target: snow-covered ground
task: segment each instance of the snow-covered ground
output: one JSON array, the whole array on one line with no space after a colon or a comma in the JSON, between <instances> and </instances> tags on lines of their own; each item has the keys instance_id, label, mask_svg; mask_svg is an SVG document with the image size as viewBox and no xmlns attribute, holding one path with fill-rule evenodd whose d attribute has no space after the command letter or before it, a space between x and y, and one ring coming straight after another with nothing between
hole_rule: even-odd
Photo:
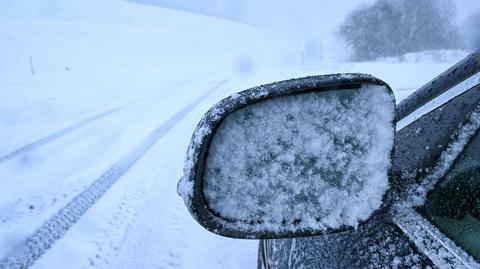
<instances>
[{"instance_id":1,"label":"snow-covered ground","mask_svg":"<svg viewBox=\"0 0 480 269\"><path fill-rule=\"evenodd\" d=\"M205 231L188 214L176 192L176 182L181 177L184 155L192 132L203 113L214 103L232 93L260 84L299 76L344 72L370 73L386 81L394 89L398 101L454 63L461 55L455 53L440 62L387 60L367 63L329 63L300 66L300 52L294 42L276 37L263 29L226 20L117 0L39 0L25 1L5 0L0 2L0 142L0 261L13 257L23 261L35 261L36 268L86 268L91 267L120 268L252 268L256 266L257 241L226 239ZM37 231L50 248L36 242L30 254L19 252ZM60 223L64 230L54 235L43 224ZM73 210L75 217L66 220L59 217L62 210ZM79 202L86 198L91 206L82 209ZM96 184L105 181L108 176L109 183L98 189ZM92 198L92 191L97 191L98 195Z\"/></svg>"}]
</instances>

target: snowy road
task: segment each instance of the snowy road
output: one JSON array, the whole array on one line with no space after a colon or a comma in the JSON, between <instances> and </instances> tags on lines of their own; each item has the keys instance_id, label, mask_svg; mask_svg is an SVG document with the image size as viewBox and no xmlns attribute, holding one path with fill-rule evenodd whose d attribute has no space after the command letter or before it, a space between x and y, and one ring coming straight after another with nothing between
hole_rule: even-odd
<instances>
[{"instance_id":1,"label":"snowy road","mask_svg":"<svg viewBox=\"0 0 480 269\"><path fill-rule=\"evenodd\" d=\"M167 267L178 265L184 254L189 254L192 260L191 267L195 267L199 261L210 263L212 258L221 265L223 258L211 254L204 240L194 240L199 231L191 231L192 227L201 229L194 224L181 204L181 200L176 196L175 189L176 180L180 177L185 152L191 132L185 132L185 129L193 130L199 118L213 101L204 102L209 96L211 101L223 97L226 93L214 94L225 85L226 81L207 82L210 86L192 101L190 97L183 99L191 101L185 107L169 117L137 145L98 177L86 189L75 195L52 216L41 224L38 220L38 216L47 216L57 207L53 206L41 208L44 212L35 214L25 214L18 217L33 228L33 233L25 238L8 238L12 234L18 234L24 227L17 224L23 222L17 219L14 225L9 225L9 219L1 222L3 238L15 247L4 252L0 267L7 268L29 266L36 262L34 267L49 268L54 264L60 267L67 262L61 257L68 257L68 264L76 268L82 268L99 264L113 268L148 268L163 264ZM145 111L132 109L122 119L136 110L136 125L143 124L138 119L160 118L163 102L166 107L169 97L160 102L156 98L150 108L150 117L145 117ZM245 262L252 263L252 259L243 262L235 259L229 259L230 267L246 267ZM250 257L256 253L255 243L251 241L251 250ZM119 119L120 128L133 128ZM4 162L12 162L22 156L17 156ZM177 91L181 93L182 86L177 86ZM60 143L50 139L50 144ZM52 198L47 194L42 200ZM17 203L17 207L26 206L21 203ZM11 240L18 240L17 244L12 244ZM187 264L183 260L182 267ZM71 134L65 133L66 138ZM236 244L229 244L232 248ZM77 131L72 130L72 135Z\"/></svg>"},{"instance_id":2,"label":"snowy road","mask_svg":"<svg viewBox=\"0 0 480 269\"><path fill-rule=\"evenodd\" d=\"M119 107L102 113L81 121L71 126L65 128L59 131L38 140L30 143L4 156L0 156L0 162L3 162L37 148L43 145L61 137L78 129L89 123L107 116L118 111L124 107Z\"/></svg>"},{"instance_id":3,"label":"snowy road","mask_svg":"<svg viewBox=\"0 0 480 269\"><path fill-rule=\"evenodd\" d=\"M92 116L86 119L84 119L60 130L46 136L21 147L3 156L0 156L0 163L6 161L22 154L26 153L52 141L62 137L70 133L83 127L88 124L108 116L121 110L126 107L134 105L139 103L145 99L155 97L159 92L155 92L152 94L148 94L147 96L141 97L136 100L129 101L127 104L123 104L119 106L109 110ZM175 86L180 86L190 81L181 81L176 83L175 82Z\"/></svg>"},{"instance_id":4,"label":"snowy road","mask_svg":"<svg viewBox=\"0 0 480 269\"><path fill-rule=\"evenodd\" d=\"M116 181L148 151L151 147L200 103L215 91L219 89L227 81L221 81L211 89L199 97L172 116L139 143L134 149L129 152L113 165L98 178L94 180L89 187L77 195L31 235L9 252L4 260L0 261L0 265L25 267L31 265L59 239L69 230L72 225L76 223L83 214L103 196ZM79 128L88 122L100 118L97 116L65 129L49 137L49 140L45 139L39 140L45 143L74 130ZM24 152L18 151L17 155Z\"/></svg>"}]
</instances>

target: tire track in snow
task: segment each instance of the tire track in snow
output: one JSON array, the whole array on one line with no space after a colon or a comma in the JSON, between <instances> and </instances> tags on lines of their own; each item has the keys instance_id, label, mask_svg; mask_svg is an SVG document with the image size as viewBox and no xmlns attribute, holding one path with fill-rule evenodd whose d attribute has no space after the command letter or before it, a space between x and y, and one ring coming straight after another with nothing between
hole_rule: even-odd
<instances>
[{"instance_id":1,"label":"tire track in snow","mask_svg":"<svg viewBox=\"0 0 480 269\"><path fill-rule=\"evenodd\" d=\"M186 223L182 218L184 216L180 212L182 209L182 205L178 198L175 202L173 213L171 217L173 220L173 225L175 226L174 231L176 235L175 237L181 241L176 245L172 245L169 249L168 255L165 260L166 264L162 268L181 267L182 264L183 254L187 245L185 241L185 237L181 235L184 235L184 231L182 226Z\"/></svg>"},{"instance_id":2,"label":"tire track in snow","mask_svg":"<svg viewBox=\"0 0 480 269\"><path fill-rule=\"evenodd\" d=\"M52 134L46 136L19 148L3 156L0 156L0 163L4 162L13 158L17 156L33 150L41 146L75 131L94 121L98 120L107 116L115 113L121 110L130 105L138 103L144 99L148 99L155 95L158 95L159 93L154 93L138 99L128 104L122 105L107 111L83 120L72 125L64 128ZM185 80L172 85L173 87L182 85L191 82L191 80ZM165 92L161 92L162 95Z\"/></svg>"},{"instance_id":3,"label":"tire track in snow","mask_svg":"<svg viewBox=\"0 0 480 269\"><path fill-rule=\"evenodd\" d=\"M60 130L56 132L24 146L12 152L0 157L0 163L4 162L15 157L19 155L35 149L54 140L66 135L92 122L105 117L118 111L124 108L126 106L121 106L116 108L115 108L83 120L75 124Z\"/></svg>"},{"instance_id":4,"label":"tire track in snow","mask_svg":"<svg viewBox=\"0 0 480 269\"><path fill-rule=\"evenodd\" d=\"M127 154L113 165L98 178L87 188L76 196L48 220L41 225L35 232L25 239L21 243L10 250L0 261L0 268L26 268L32 265L39 258L75 224L85 212L99 200L118 179L124 174L162 137L201 102L227 82L227 80L222 81L171 117L156 129Z\"/></svg>"},{"instance_id":5,"label":"tire track in snow","mask_svg":"<svg viewBox=\"0 0 480 269\"><path fill-rule=\"evenodd\" d=\"M0 258L15 244L25 236L31 233L77 194L87 187L113 163L123 156L126 152L120 154L107 160L108 162L101 166L100 170L93 170L94 174L86 177L82 169L74 169L68 173L64 183L62 179L65 175L58 176L55 172L48 180L48 184L42 186L41 181L28 186L28 190L23 191L20 184L15 184L18 186L11 195L18 198L4 200L4 204L0 206ZM155 108L159 103L163 103L167 100L185 100L191 87L175 87L192 82L192 80L184 80L162 85L163 88L139 95L131 95L120 104L125 106L122 110L97 121L91 123L69 134L31 151L23 154L0 165L10 162L17 162L35 152L49 147L49 145L60 143L68 146L72 144L66 141L80 142L71 140L81 132L85 133L87 137L77 137L84 142L100 141L105 135L124 134L136 129L137 122L136 117L142 119L145 123L145 118L149 118L148 120L150 127L138 135L133 144L127 144L127 152L148 133L159 125L159 121L154 121L155 114L167 112L169 110ZM112 129L99 135L95 133L87 134L86 130L102 125L107 122ZM76 155L77 162L91 154L92 150L104 152L95 145L90 151L85 151L86 155ZM204 91L216 84L211 79L209 84L202 83ZM29 177L23 177L23 181L39 177L31 172ZM26 225L30 227L27 232L20 228ZM48 167L49 163L42 163L40 167ZM160 123L171 116L162 117ZM63 151L75 152L65 147ZM45 161L49 161L50 156L46 155ZM44 187L50 184L54 184L46 189ZM30 219L37 219L33 224ZM39 188L45 189L38 193ZM1 167L0 176L4 169ZM203 90L196 94L201 95ZM175 111L170 108L171 114ZM17 235L11 240L12 235ZM190 97L192 101L195 96ZM69 164L74 164L73 160ZM30 208L34 204L34 209ZM181 105L189 104L186 102ZM175 94L171 95L173 90ZM182 108L178 106L178 110ZM108 102L103 104L108 105Z\"/></svg>"},{"instance_id":6,"label":"tire track in snow","mask_svg":"<svg viewBox=\"0 0 480 269\"><path fill-rule=\"evenodd\" d=\"M112 192L123 193L118 197L109 197L114 199L115 205L110 208L109 212L113 212L113 214L104 216L103 218L105 223L101 226L101 232L95 235L93 242L96 246L97 250L88 257L89 264L92 266L106 267L115 259L115 255L126 239L126 236L134 224L138 215L138 210L143 204L145 195L152 184L145 184L145 180L131 180L124 182L123 186L116 183L115 187L121 186L120 191L118 190L111 189L107 195L111 194Z\"/></svg>"}]
</instances>

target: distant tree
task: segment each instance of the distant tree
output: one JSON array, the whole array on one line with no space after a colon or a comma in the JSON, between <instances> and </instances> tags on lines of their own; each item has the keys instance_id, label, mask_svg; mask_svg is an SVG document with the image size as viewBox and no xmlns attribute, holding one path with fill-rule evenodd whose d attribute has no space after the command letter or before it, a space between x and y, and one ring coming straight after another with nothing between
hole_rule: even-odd
<instances>
[{"instance_id":1,"label":"distant tree","mask_svg":"<svg viewBox=\"0 0 480 269\"><path fill-rule=\"evenodd\" d=\"M456 48L459 35L454 23L455 15L455 7L450 0L398 0L394 1L384 0L377 0L373 4L360 6L348 15L345 21L340 27L339 32L340 36L352 50L354 60L369 60L386 56L398 56L406 53L427 50Z\"/></svg>"},{"instance_id":2,"label":"distant tree","mask_svg":"<svg viewBox=\"0 0 480 269\"><path fill-rule=\"evenodd\" d=\"M464 25L464 34L467 47L467 49L471 50L475 50L480 49L480 12L477 12L468 17Z\"/></svg>"}]
</instances>

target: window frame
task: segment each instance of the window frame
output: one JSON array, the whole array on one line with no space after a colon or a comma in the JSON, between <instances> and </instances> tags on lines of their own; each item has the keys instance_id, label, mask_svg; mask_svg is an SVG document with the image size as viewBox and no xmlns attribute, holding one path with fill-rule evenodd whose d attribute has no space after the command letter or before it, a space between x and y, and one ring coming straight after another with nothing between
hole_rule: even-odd
<instances>
[{"instance_id":1,"label":"window frame","mask_svg":"<svg viewBox=\"0 0 480 269\"><path fill-rule=\"evenodd\" d=\"M465 249L456 243L446 235L429 220L418 212L413 208L403 208L394 210L392 220L416 246L421 253L425 254L438 268L480 268L480 262L467 253ZM469 78L446 91L444 95L431 100L426 109L422 109L422 107L401 119L407 118L407 122L397 121L397 133L418 124L419 120L426 116L437 111L442 111L445 105L458 98L464 98L471 91L479 90L480 84L480 71ZM448 174L452 167L454 167L459 158L475 136L480 133L480 129L477 129L465 145L461 152L450 165L444 175ZM424 174L419 179L423 178L428 174ZM426 150L423 154L430 154ZM465 123L461 122L462 126Z\"/></svg>"},{"instance_id":2,"label":"window frame","mask_svg":"<svg viewBox=\"0 0 480 269\"><path fill-rule=\"evenodd\" d=\"M431 261L438 267L443 268L480 268L480 264L463 249L450 239L442 232L425 218L412 208L406 208L396 212L395 213L393 221L409 238L417 247L421 252L428 256Z\"/></svg>"},{"instance_id":3,"label":"window frame","mask_svg":"<svg viewBox=\"0 0 480 269\"><path fill-rule=\"evenodd\" d=\"M423 253L439 268L480 268L480 263L473 257L461 246L449 237L443 232L431 221L427 217L422 215L415 208L407 207L405 208L399 208L394 210L392 220L417 247ZM437 184L445 177L458 162L460 158L476 136L480 134L480 129L477 129L463 148L460 153L455 159L444 175L440 178Z\"/></svg>"}]
</instances>

